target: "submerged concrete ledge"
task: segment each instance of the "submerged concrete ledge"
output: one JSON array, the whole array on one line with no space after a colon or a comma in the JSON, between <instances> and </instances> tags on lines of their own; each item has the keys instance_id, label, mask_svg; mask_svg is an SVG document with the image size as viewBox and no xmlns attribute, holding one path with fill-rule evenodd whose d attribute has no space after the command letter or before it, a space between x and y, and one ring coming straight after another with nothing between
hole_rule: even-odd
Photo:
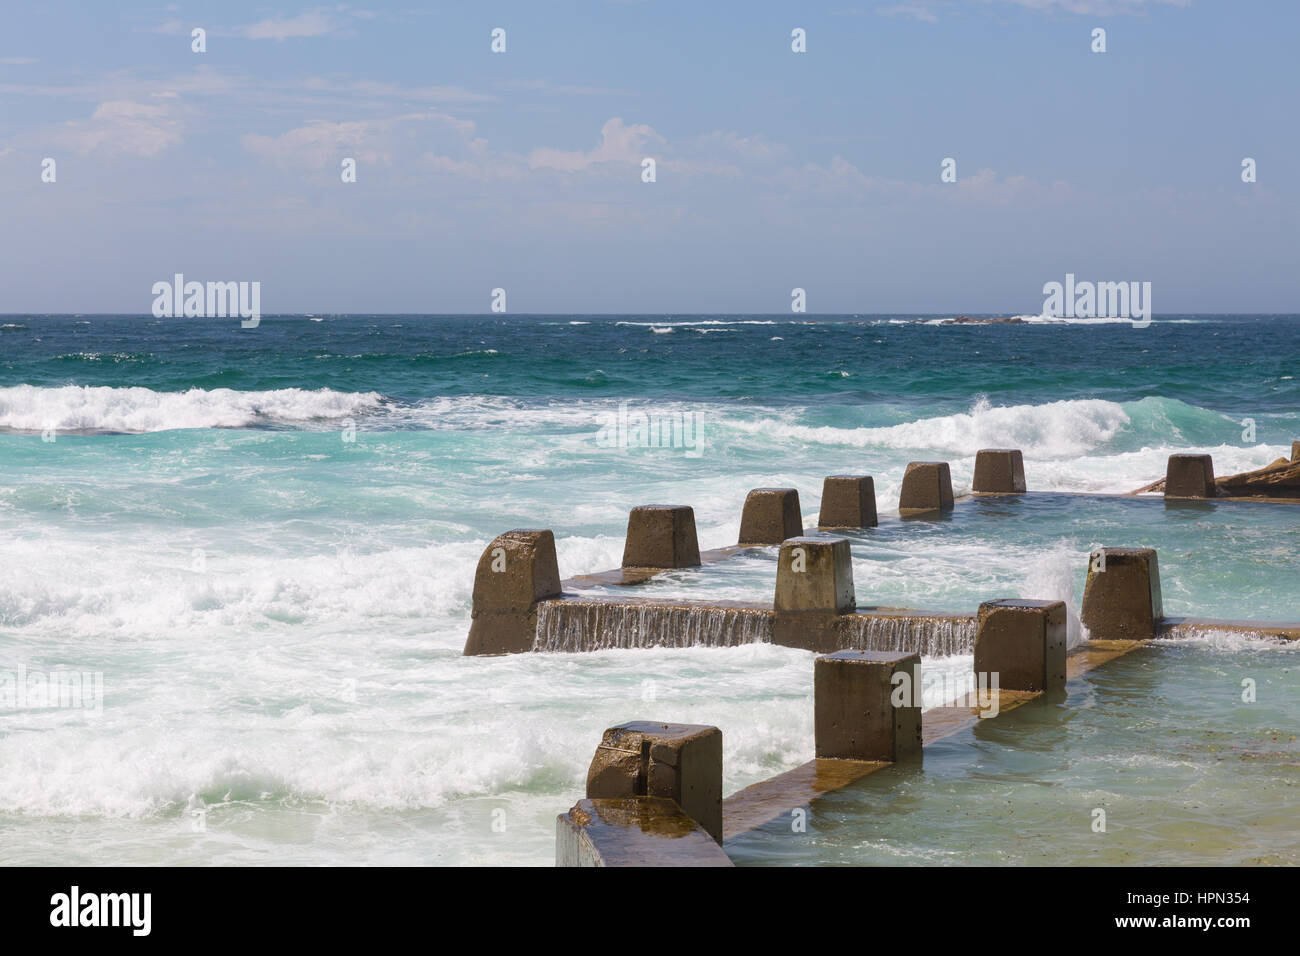
<instances>
[{"instance_id":1,"label":"submerged concrete ledge","mask_svg":"<svg viewBox=\"0 0 1300 956\"><path fill-rule=\"evenodd\" d=\"M758 829L802 807L806 807L827 795L851 786L870 774L897 764L889 761L868 761L817 757L796 768L738 791L723 801L723 832L724 842ZM981 708L959 699L943 706L929 709L921 714L921 750L946 738L970 729L983 719ZM1139 641L1084 642L1067 657L1066 687L1088 671L1136 649L1144 643ZM984 703L999 716L1045 696L1043 692L989 687Z\"/></svg>"},{"instance_id":2,"label":"submerged concrete ledge","mask_svg":"<svg viewBox=\"0 0 1300 956\"><path fill-rule=\"evenodd\" d=\"M716 727L636 721L605 730L587 777L587 799L557 820L557 865L677 865L684 857L690 866L720 862L703 843L705 836L722 842L792 813L883 768L920 758L923 746L1044 695L1060 689L1066 678L1065 668L1055 669L1066 629L1062 602L998 602L987 603L980 608L975 657L1021 686L1000 689L992 680L974 702L959 698L947 706L922 713L920 659L916 653L841 651L818 658L814 664L815 758L803 765L719 800L722 772L722 736ZM1071 677L1140 645L1126 641L1072 660ZM657 799L666 803L611 806L606 818L598 818L602 799ZM693 846L684 847L668 841L693 834Z\"/></svg>"},{"instance_id":3,"label":"submerged concrete ledge","mask_svg":"<svg viewBox=\"0 0 1300 956\"><path fill-rule=\"evenodd\" d=\"M557 818L556 865L564 867L729 867L735 865L715 840L673 800L663 797L640 796L612 799L583 799Z\"/></svg>"},{"instance_id":4,"label":"submerged concrete ledge","mask_svg":"<svg viewBox=\"0 0 1300 956\"><path fill-rule=\"evenodd\" d=\"M1212 633L1222 632L1253 638L1296 641L1300 639L1300 623L1262 622L1235 620L1219 620L1195 617L1164 617L1156 625L1156 636L1163 638L1178 638L1200 636Z\"/></svg>"}]
</instances>

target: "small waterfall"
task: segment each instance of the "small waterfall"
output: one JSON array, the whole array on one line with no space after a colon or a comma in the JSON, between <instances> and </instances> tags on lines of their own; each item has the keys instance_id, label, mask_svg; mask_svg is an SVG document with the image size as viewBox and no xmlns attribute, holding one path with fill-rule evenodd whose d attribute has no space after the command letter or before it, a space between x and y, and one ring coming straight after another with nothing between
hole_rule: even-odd
<instances>
[{"instance_id":1,"label":"small waterfall","mask_svg":"<svg viewBox=\"0 0 1300 956\"><path fill-rule=\"evenodd\" d=\"M616 648L679 647L699 646L718 647L771 641L772 632L772 611L761 607L725 606L583 600L554 600L539 603L534 651L577 652Z\"/></svg>"},{"instance_id":2,"label":"small waterfall","mask_svg":"<svg viewBox=\"0 0 1300 956\"><path fill-rule=\"evenodd\" d=\"M974 616L950 616L928 615L892 616L873 614L857 614L851 616L846 634L849 648L858 650L918 652L923 656L934 657L973 653L976 624Z\"/></svg>"}]
</instances>

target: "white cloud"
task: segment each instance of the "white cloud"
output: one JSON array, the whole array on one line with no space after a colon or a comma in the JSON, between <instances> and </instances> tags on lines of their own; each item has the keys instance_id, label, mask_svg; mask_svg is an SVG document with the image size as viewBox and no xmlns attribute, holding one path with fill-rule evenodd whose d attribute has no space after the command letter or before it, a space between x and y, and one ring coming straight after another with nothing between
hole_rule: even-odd
<instances>
[{"instance_id":1,"label":"white cloud","mask_svg":"<svg viewBox=\"0 0 1300 956\"><path fill-rule=\"evenodd\" d=\"M368 80L337 80L325 77L308 77L303 84L304 89L317 92L444 103L475 103L496 102L499 98L493 94L479 93L456 86L403 87L396 83Z\"/></svg>"},{"instance_id":2,"label":"white cloud","mask_svg":"<svg viewBox=\"0 0 1300 956\"><path fill-rule=\"evenodd\" d=\"M338 31L342 25L329 13L322 9L317 9L306 11L293 17L275 17L262 20L241 29L238 33L250 39L270 39L281 42L289 38L306 38L323 36Z\"/></svg>"},{"instance_id":3,"label":"white cloud","mask_svg":"<svg viewBox=\"0 0 1300 956\"><path fill-rule=\"evenodd\" d=\"M1000 4L1011 4L1030 10L1048 13L1056 12L1080 15L1107 16L1137 12L1150 6L1167 6L1182 7L1189 6L1193 0L981 0L985 5ZM877 5L874 9L877 14L885 16L910 19L921 22L934 23L939 20L939 11L956 9L953 0L910 0L910 2L899 2ZM841 11L844 15L861 13L857 10Z\"/></svg>"},{"instance_id":4,"label":"white cloud","mask_svg":"<svg viewBox=\"0 0 1300 956\"><path fill-rule=\"evenodd\" d=\"M915 3L904 3L877 8L877 12L881 15L911 19L922 22L935 23L939 19L931 8Z\"/></svg>"},{"instance_id":5,"label":"white cloud","mask_svg":"<svg viewBox=\"0 0 1300 956\"><path fill-rule=\"evenodd\" d=\"M377 135L386 132L367 122L332 122L316 121L274 137L246 133L240 139L245 150L282 167L318 169L338 163L345 155L364 163L391 163L391 154L374 144Z\"/></svg>"},{"instance_id":6,"label":"white cloud","mask_svg":"<svg viewBox=\"0 0 1300 956\"><path fill-rule=\"evenodd\" d=\"M586 152L574 152L542 147L533 150L529 157L529 166L533 169L547 168L570 172L585 170L602 163L617 162L639 163L646 156L645 147L652 141L667 143L652 127L643 124L625 125L621 118L615 116L605 123L601 131L601 141L593 150Z\"/></svg>"},{"instance_id":7,"label":"white cloud","mask_svg":"<svg viewBox=\"0 0 1300 956\"><path fill-rule=\"evenodd\" d=\"M241 144L245 150L281 167L305 169L319 169L335 165L346 155L363 163L391 165L399 146L395 133L399 127L408 127L412 124L435 124L424 128L434 135L440 132L472 150L481 148L482 141L471 139L475 129L474 122L431 110L426 112L405 114L373 120L337 122L313 121L275 136L248 133L241 136Z\"/></svg>"},{"instance_id":8,"label":"white cloud","mask_svg":"<svg viewBox=\"0 0 1300 956\"><path fill-rule=\"evenodd\" d=\"M135 27L136 32L152 33L164 35L189 35L190 31L182 21L178 19L169 19L159 24L151 26Z\"/></svg>"},{"instance_id":9,"label":"white cloud","mask_svg":"<svg viewBox=\"0 0 1300 956\"><path fill-rule=\"evenodd\" d=\"M1161 5L1183 7L1191 5L1191 0L999 0L999 2L1010 3L1030 9L1050 12L1059 11L1073 14L1105 16L1136 12L1140 9L1149 5Z\"/></svg>"},{"instance_id":10,"label":"white cloud","mask_svg":"<svg viewBox=\"0 0 1300 956\"><path fill-rule=\"evenodd\" d=\"M787 150L783 144L772 142L761 134L745 136L733 131L716 130L698 137L698 143L705 148L715 147L728 154L733 153L750 160L769 160L785 154Z\"/></svg>"},{"instance_id":11,"label":"white cloud","mask_svg":"<svg viewBox=\"0 0 1300 956\"><path fill-rule=\"evenodd\" d=\"M68 121L53 135L54 143L82 155L97 153L152 158L184 141L179 109L174 103L148 104L124 100L102 102L88 120Z\"/></svg>"}]
</instances>

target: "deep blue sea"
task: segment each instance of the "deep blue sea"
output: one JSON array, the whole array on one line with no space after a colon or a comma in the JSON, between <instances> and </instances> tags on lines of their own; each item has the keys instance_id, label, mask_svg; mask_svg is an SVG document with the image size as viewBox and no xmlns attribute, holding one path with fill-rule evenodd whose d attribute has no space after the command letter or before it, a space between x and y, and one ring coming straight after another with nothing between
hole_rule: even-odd
<instances>
[{"instance_id":1,"label":"deep blue sea","mask_svg":"<svg viewBox=\"0 0 1300 956\"><path fill-rule=\"evenodd\" d=\"M553 528L564 577L618 566L628 509L647 502L692 504L703 549L734 543L746 490L775 485L798 487L806 524L814 524L824 475L873 474L882 528L853 540L858 601L970 612L982 600L1012 596L1067 600L1076 619L1089 548L1097 544L1157 547L1168 614L1299 621L1297 512L1287 505L1222 503L1179 509L1154 501L1100 497L961 508L947 521L890 523L907 461L947 459L958 494L968 490L978 448L1022 448L1030 490L1125 494L1163 476L1169 453L1210 452L1218 475L1253 469L1286 455L1300 435L1300 316L1160 316L1146 329L1119 322L945 325L939 316L691 315L665 316L265 316L254 330L227 319L4 315L0 330L0 672L72 670L103 675L99 708L0 707L0 863L551 863L555 815L572 805L602 728L634 717L716 724L725 730L727 792L801 763L812 754L811 654L767 645L464 659L475 561L493 535L517 527ZM923 827L891 839L851 826L862 814L819 817L799 848L770 833L736 848L746 862L1025 862L978 845L981 822L1010 804L1054 827L1106 799L1129 809L1133 828L1172 827L1160 847L1256 812L1268 832L1245 856L1300 862L1300 836L1278 846L1281 809L1297 784L1297 648L1220 636L1128 656L1071 707L1093 708L1085 738L1044 730L1057 749L1027 757L984 740L988 786L961 784L969 837L935 846ZM763 550L721 566L664 576L645 593L770 601L775 559ZM1242 712L1237 661L1271 691L1265 706ZM1128 709L1146 689L1160 697L1163 716L1141 735ZM941 774L912 788L933 810L911 820L944 820ZM1048 802L1028 778L1056 781L1079 805ZM1168 815L1170 794L1187 790L1207 809ZM1252 805L1236 782L1245 766L1262 775ZM926 668L969 670L970 657L926 660ZM1083 837L1060 850L1086 863L1092 848ZM1171 713L1187 738L1164 743ZM1171 862L1219 860L1209 849Z\"/></svg>"}]
</instances>

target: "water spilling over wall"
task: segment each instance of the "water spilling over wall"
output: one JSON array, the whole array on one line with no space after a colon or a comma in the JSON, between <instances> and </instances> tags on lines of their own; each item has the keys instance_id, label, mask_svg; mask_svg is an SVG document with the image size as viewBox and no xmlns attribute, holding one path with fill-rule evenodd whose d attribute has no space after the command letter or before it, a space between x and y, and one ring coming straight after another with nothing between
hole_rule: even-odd
<instances>
[{"instance_id":1,"label":"water spilling over wall","mask_svg":"<svg viewBox=\"0 0 1300 956\"><path fill-rule=\"evenodd\" d=\"M920 615L892 616L872 614L847 615L842 626L846 649L877 651L896 651L919 652L922 656L934 657L973 653L976 628L974 616Z\"/></svg>"},{"instance_id":2,"label":"water spilling over wall","mask_svg":"<svg viewBox=\"0 0 1300 956\"><path fill-rule=\"evenodd\" d=\"M540 601L533 651L578 652L620 648L679 647L720 647L772 641L773 610L759 605L706 605L683 602L619 601L592 599ZM918 652L925 656L946 656L973 653L976 624L973 616L912 614L848 614L839 618L841 646L847 649Z\"/></svg>"},{"instance_id":3,"label":"water spilling over wall","mask_svg":"<svg viewBox=\"0 0 1300 956\"><path fill-rule=\"evenodd\" d=\"M719 647L771 641L773 611L764 607L725 606L584 600L543 601L538 605L537 630L533 651L574 652L619 648L676 647L702 646Z\"/></svg>"}]
</instances>

